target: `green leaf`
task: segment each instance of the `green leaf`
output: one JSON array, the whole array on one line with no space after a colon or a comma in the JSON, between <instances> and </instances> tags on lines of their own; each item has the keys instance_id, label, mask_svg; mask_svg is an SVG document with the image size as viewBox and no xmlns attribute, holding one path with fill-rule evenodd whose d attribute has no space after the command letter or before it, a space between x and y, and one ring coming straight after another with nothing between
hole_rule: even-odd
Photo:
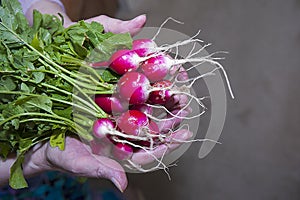
<instances>
[{"instance_id":1,"label":"green leaf","mask_svg":"<svg viewBox=\"0 0 300 200\"><path fill-rule=\"evenodd\" d=\"M52 37L49 31L45 29L40 29L38 33L39 33L39 37L42 42L43 40L44 45L47 46L51 44L52 42Z\"/></svg>"},{"instance_id":2,"label":"green leaf","mask_svg":"<svg viewBox=\"0 0 300 200\"><path fill-rule=\"evenodd\" d=\"M41 72L33 72L33 75L35 79L35 83L37 83L37 84L42 82L43 81L45 77L45 73ZM42 66L38 68L36 69L38 70L45 70L45 68L46 67Z\"/></svg>"},{"instance_id":3,"label":"green leaf","mask_svg":"<svg viewBox=\"0 0 300 200\"><path fill-rule=\"evenodd\" d=\"M21 114L25 112L25 111L21 106L17 105L10 104L6 104L6 105L2 112L2 115L5 119L15 115Z\"/></svg>"},{"instance_id":4,"label":"green leaf","mask_svg":"<svg viewBox=\"0 0 300 200\"><path fill-rule=\"evenodd\" d=\"M54 38L54 43L59 44L63 44L66 40L64 39L66 38L60 35Z\"/></svg>"},{"instance_id":5,"label":"green leaf","mask_svg":"<svg viewBox=\"0 0 300 200\"><path fill-rule=\"evenodd\" d=\"M29 93L31 92L30 88L27 86L28 85L22 82L21 84L21 88L20 88L22 92Z\"/></svg>"},{"instance_id":6,"label":"green leaf","mask_svg":"<svg viewBox=\"0 0 300 200\"><path fill-rule=\"evenodd\" d=\"M35 10L33 12L33 28L35 32L37 32L41 25L42 24L43 16L39 11Z\"/></svg>"},{"instance_id":7,"label":"green leaf","mask_svg":"<svg viewBox=\"0 0 300 200\"><path fill-rule=\"evenodd\" d=\"M21 152L25 152L29 149L30 149L33 143L31 138L21 138L19 142L19 151Z\"/></svg>"},{"instance_id":8,"label":"green leaf","mask_svg":"<svg viewBox=\"0 0 300 200\"><path fill-rule=\"evenodd\" d=\"M119 49L125 49L123 48L130 49L132 48L132 39L129 33L125 33L123 34L116 34L111 37L107 38L109 39L104 40L102 45L105 46L109 47L115 51Z\"/></svg>"},{"instance_id":9,"label":"green leaf","mask_svg":"<svg viewBox=\"0 0 300 200\"><path fill-rule=\"evenodd\" d=\"M104 29L103 25L94 21L92 22L91 23L91 30L92 30L96 33L103 33Z\"/></svg>"},{"instance_id":10,"label":"green leaf","mask_svg":"<svg viewBox=\"0 0 300 200\"><path fill-rule=\"evenodd\" d=\"M71 106L67 108L62 110L53 110L53 112L57 115L68 119L72 119L73 107Z\"/></svg>"},{"instance_id":11,"label":"green leaf","mask_svg":"<svg viewBox=\"0 0 300 200\"><path fill-rule=\"evenodd\" d=\"M15 18L16 17L12 14L10 12L7 8L0 7L0 15L1 23L5 24L8 27L14 30L16 30L17 26L14 20Z\"/></svg>"},{"instance_id":12,"label":"green leaf","mask_svg":"<svg viewBox=\"0 0 300 200\"><path fill-rule=\"evenodd\" d=\"M0 141L0 157L4 159L5 160L10 152L11 152L11 145L10 147L9 143L2 141Z\"/></svg>"},{"instance_id":13,"label":"green leaf","mask_svg":"<svg viewBox=\"0 0 300 200\"><path fill-rule=\"evenodd\" d=\"M49 113L53 113L52 110L52 102L49 98L49 97L42 95L38 96L27 96L18 98L14 103L15 106L20 107L21 107L27 111L36 111L43 110Z\"/></svg>"},{"instance_id":14,"label":"green leaf","mask_svg":"<svg viewBox=\"0 0 300 200\"><path fill-rule=\"evenodd\" d=\"M50 141L50 146L54 148L57 147L61 150L64 150L65 148L65 137L66 129L61 129L63 130L56 129L52 135L51 134Z\"/></svg>"},{"instance_id":15,"label":"green leaf","mask_svg":"<svg viewBox=\"0 0 300 200\"><path fill-rule=\"evenodd\" d=\"M75 42L74 44L73 42L73 45L74 49L77 54L78 55L82 58L85 58L87 56L88 52L88 50L80 44Z\"/></svg>"},{"instance_id":16,"label":"green leaf","mask_svg":"<svg viewBox=\"0 0 300 200\"><path fill-rule=\"evenodd\" d=\"M22 152L22 153L18 155L16 160L13 164L10 169L10 173L9 184L13 189L19 189L23 188L28 187L28 185L24 177L22 169L22 166L21 166L24 160L24 156L25 152Z\"/></svg>"},{"instance_id":17,"label":"green leaf","mask_svg":"<svg viewBox=\"0 0 300 200\"><path fill-rule=\"evenodd\" d=\"M11 77L3 77L5 76L1 77L0 88L0 90L6 90L11 91L16 89L17 88L17 84L15 83Z\"/></svg>"},{"instance_id":18,"label":"green leaf","mask_svg":"<svg viewBox=\"0 0 300 200\"><path fill-rule=\"evenodd\" d=\"M41 27L48 30L50 33L52 35L59 32L62 32L63 28L63 26L61 20L56 16L55 15L43 14L42 17L42 23L40 27Z\"/></svg>"},{"instance_id":19,"label":"green leaf","mask_svg":"<svg viewBox=\"0 0 300 200\"><path fill-rule=\"evenodd\" d=\"M84 42L86 38L85 35L86 37L85 33L88 31L85 29L84 29L78 25L76 25L68 29L67 33L72 43L76 43L82 45L83 45Z\"/></svg>"},{"instance_id":20,"label":"green leaf","mask_svg":"<svg viewBox=\"0 0 300 200\"><path fill-rule=\"evenodd\" d=\"M42 95L38 97L33 97L28 101L26 103L32 106L40 109L45 111L49 113L53 113L52 110L52 101L46 96L42 96Z\"/></svg>"},{"instance_id":21,"label":"green leaf","mask_svg":"<svg viewBox=\"0 0 300 200\"><path fill-rule=\"evenodd\" d=\"M20 37L27 41L31 37L30 33L31 35L32 30L26 18L23 13L21 6L21 5L18 0L3 0L2 3L2 7L0 7L0 21L8 27L12 29L14 31L19 34ZM3 37L3 32L1 35L2 39Z\"/></svg>"},{"instance_id":22,"label":"green leaf","mask_svg":"<svg viewBox=\"0 0 300 200\"><path fill-rule=\"evenodd\" d=\"M124 33L126 34L117 34L110 37L106 39L95 48L94 51L92 51L89 57L89 62L94 62L105 61L109 60L109 59L114 52L120 49L130 49L132 46L132 39L129 33Z\"/></svg>"},{"instance_id":23,"label":"green leaf","mask_svg":"<svg viewBox=\"0 0 300 200\"><path fill-rule=\"evenodd\" d=\"M28 21L22 12L17 12L15 16L17 18L15 19L17 22L19 31L17 31L21 33L28 30L29 29L30 29Z\"/></svg>"},{"instance_id":24,"label":"green leaf","mask_svg":"<svg viewBox=\"0 0 300 200\"><path fill-rule=\"evenodd\" d=\"M121 76L109 69L105 69L102 73L101 75L102 79L106 82L115 82L119 80L120 77Z\"/></svg>"},{"instance_id":25,"label":"green leaf","mask_svg":"<svg viewBox=\"0 0 300 200\"><path fill-rule=\"evenodd\" d=\"M39 39L38 34L36 33L31 43L31 46L38 50L38 51L42 52L44 48L43 42Z\"/></svg>"},{"instance_id":26,"label":"green leaf","mask_svg":"<svg viewBox=\"0 0 300 200\"><path fill-rule=\"evenodd\" d=\"M2 6L6 8L7 8L8 11L12 14L22 13L22 9L21 5L18 0L2 0Z\"/></svg>"},{"instance_id":27,"label":"green leaf","mask_svg":"<svg viewBox=\"0 0 300 200\"><path fill-rule=\"evenodd\" d=\"M12 122L12 124L17 131L19 128L20 122L19 124L20 120L18 119L14 119L10 122Z\"/></svg>"}]
</instances>

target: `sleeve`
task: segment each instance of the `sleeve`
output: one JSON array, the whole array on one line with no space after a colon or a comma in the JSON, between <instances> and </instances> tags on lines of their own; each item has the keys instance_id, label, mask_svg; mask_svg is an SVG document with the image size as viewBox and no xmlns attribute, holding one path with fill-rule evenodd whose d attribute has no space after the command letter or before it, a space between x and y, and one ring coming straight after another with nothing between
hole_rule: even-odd
<instances>
[{"instance_id":1,"label":"sleeve","mask_svg":"<svg viewBox=\"0 0 300 200\"><path fill-rule=\"evenodd\" d=\"M26 13L32 5L39 1L42 1L40 0L19 0L19 1L21 4L23 11L23 13ZM47 0L50 2L57 3L65 12L65 8L63 4L60 0Z\"/></svg>"}]
</instances>

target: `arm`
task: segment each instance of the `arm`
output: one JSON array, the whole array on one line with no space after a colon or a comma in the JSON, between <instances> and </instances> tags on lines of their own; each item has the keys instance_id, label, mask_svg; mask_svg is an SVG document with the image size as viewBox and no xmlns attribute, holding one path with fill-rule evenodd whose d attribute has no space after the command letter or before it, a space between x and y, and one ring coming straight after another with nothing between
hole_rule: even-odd
<instances>
[{"instance_id":1,"label":"arm","mask_svg":"<svg viewBox=\"0 0 300 200\"><path fill-rule=\"evenodd\" d=\"M80 176L92 178L105 178L112 181L120 191L124 191L127 185L127 179L124 170L119 163L107 157L92 154L90 148L74 137L68 136L65 142L65 149L62 151L57 148L52 148L49 144L49 142L36 145L25 155L25 159L22 165L25 178L27 178L45 171L59 171L75 175L76 176ZM8 159L4 161L0 159L0 186L8 183L10 172L10 167L16 159L16 155L11 155Z\"/></svg>"},{"instance_id":2,"label":"arm","mask_svg":"<svg viewBox=\"0 0 300 200\"><path fill-rule=\"evenodd\" d=\"M23 168L23 172L25 177L30 177L34 175L44 171L48 169L45 164L46 164L45 159L43 152L44 152L44 147L41 145L36 145L33 149L28 152L25 156L24 162L22 166ZM0 158L0 175L1 173L0 182L0 186L7 184L9 179L10 173L10 168L16 160L16 155L14 154L10 154L6 160L4 160Z\"/></svg>"},{"instance_id":3,"label":"arm","mask_svg":"<svg viewBox=\"0 0 300 200\"><path fill-rule=\"evenodd\" d=\"M58 15L56 14L60 13L64 18L65 26L67 27L73 23L66 13L64 6L65 0L19 0L22 4L24 11L25 15L31 25L33 18L32 13L34 9L38 10L43 13ZM146 15L141 15L131 20L125 21L109 17L105 15L100 15L89 19L85 20L89 22L94 21L101 23L103 25L106 32L121 33L125 32L129 32L133 35L139 32L144 25L146 21Z\"/></svg>"},{"instance_id":4,"label":"arm","mask_svg":"<svg viewBox=\"0 0 300 200\"><path fill-rule=\"evenodd\" d=\"M42 13L44 13L56 15L59 13L64 17L65 24L71 24L72 22L71 20L66 13L64 5L60 0L19 0L23 8L24 13L28 20L31 25L32 23L33 18L32 14L34 9L38 10Z\"/></svg>"}]
</instances>

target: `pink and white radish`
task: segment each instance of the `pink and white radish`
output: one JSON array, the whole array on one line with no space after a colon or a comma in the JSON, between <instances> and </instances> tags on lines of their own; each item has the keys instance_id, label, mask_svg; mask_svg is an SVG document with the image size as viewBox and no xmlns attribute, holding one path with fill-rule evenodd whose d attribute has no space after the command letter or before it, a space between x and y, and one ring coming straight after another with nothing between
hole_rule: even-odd
<instances>
[{"instance_id":1,"label":"pink and white radish","mask_svg":"<svg viewBox=\"0 0 300 200\"><path fill-rule=\"evenodd\" d=\"M173 94L172 93L170 89L167 88L171 88L173 84L172 82L167 80L162 80L164 81L159 81L152 84L152 87L156 89L155 90L151 92L150 91L148 102L152 104L158 104L162 105L166 104L166 102L170 100Z\"/></svg>"},{"instance_id":2,"label":"pink and white radish","mask_svg":"<svg viewBox=\"0 0 300 200\"><path fill-rule=\"evenodd\" d=\"M155 42L153 40L149 39L137 39L133 41L132 51L133 50L141 57L145 57L153 53L158 52L160 51L157 46Z\"/></svg>"},{"instance_id":3,"label":"pink and white radish","mask_svg":"<svg viewBox=\"0 0 300 200\"><path fill-rule=\"evenodd\" d=\"M147 115L152 115L153 113L153 108L149 106L146 104L134 104L136 105L132 105L130 108L130 110L137 110Z\"/></svg>"},{"instance_id":4,"label":"pink and white radish","mask_svg":"<svg viewBox=\"0 0 300 200\"><path fill-rule=\"evenodd\" d=\"M109 63L109 68L111 69L118 74L121 75L125 74L127 72L134 71L139 67L140 63L140 57L135 51L129 50L117 50L111 57Z\"/></svg>"},{"instance_id":5,"label":"pink and white radish","mask_svg":"<svg viewBox=\"0 0 300 200\"><path fill-rule=\"evenodd\" d=\"M118 143L113 146L112 151L113 156L119 160L126 160L130 159L133 154L133 147L127 144L123 143Z\"/></svg>"},{"instance_id":6,"label":"pink and white radish","mask_svg":"<svg viewBox=\"0 0 300 200\"><path fill-rule=\"evenodd\" d=\"M108 114L117 113L121 113L127 110L128 109L126 105L126 103L122 102L118 97L108 94L97 94L95 97L95 101L97 105L101 108L102 108L102 110Z\"/></svg>"},{"instance_id":7,"label":"pink and white radish","mask_svg":"<svg viewBox=\"0 0 300 200\"><path fill-rule=\"evenodd\" d=\"M136 72L129 72L125 74L118 81L116 90L122 99L126 101L130 104L142 104L146 102L149 96L150 83L147 77L143 74Z\"/></svg>"},{"instance_id":8,"label":"pink and white radish","mask_svg":"<svg viewBox=\"0 0 300 200\"><path fill-rule=\"evenodd\" d=\"M143 127L147 127L149 125L149 121L147 116L143 113L139 111L135 110L128 110L120 115L117 119L117 125L120 130L125 133L129 135L139 136L143 136L142 129Z\"/></svg>"},{"instance_id":9,"label":"pink and white radish","mask_svg":"<svg viewBox=\"0 0 300 200\"><path fill-rule=\"evenodd\" d=\"M165 54L159 53L151 55L148 57L140 57L135 51L131 50L118 50L113 56L111 60L110 68L119 74L127 77L125 78L121 77L122 80L130 78L133 81L132 75L126 76L128 71L130 72L138 69L141 64L141 71L152 81L163 80L169 72L172 67L178 65L189 63L199 63L208 62L212 64L217 64L218 68L222 70L226 80L231 96L234 97L232 92L228 78L226 73L222 65L209 56L196 58L190 57L192 58L180 59L174 59L169 56ZM140 80L135 76L135 81L139 82ZM132 102L132 104L142 103L144 102ZM135 87L134 85L129 88ZM145 81L145 79L142 80Z\"/></svg>"},{"instance_id":10,"label":"pink and white radish","mask_svg":"<svg viewBox=\"0 0 300 200\"><path fill-rule=\"evenodd\" d=\"M178 94L185 95L191 99L186 107L188 107L191 101L196 101L199 105L203 107L201 100L189 93L189 88L191 85L188 87L184 85L180 87L177 87L173 84L166 80L164 81L155 83L151 86L149 81L146 76L138 72L128 72L121 77L117 84L117 92L121 98L129 102L129 104L138 104L145 103L149 99L149 101L156 104L163 104L169 100L171 96ZM146 104L150 107L157 108L161 108L167 110L164 106L156 106L152 104ZM148 117L157 120L159 119L147 114ZM149 97L151 93L150 100ZM157 86L154 85L157 84ZM195 115L198 116L200 115Z\"/></svg>"},{"instance_id":11,"label":"pink and white radish","mask_svg":"<svg viewBox=\"0 0 300 200\"><path fill-rule=\"evenodd\" d=\"M153 137L157 137L158 130L155 122L150 122L145 114L138 111L130 110L122 114L117 120L117 128L111 119L105 118L98 119L94 122L93 129L93 134L96 139L103 141L103 140L107 141L107 138L113 142L117 142L117 139L121 139L131 141L151 141Z\"/></svg>"}]
</instances>

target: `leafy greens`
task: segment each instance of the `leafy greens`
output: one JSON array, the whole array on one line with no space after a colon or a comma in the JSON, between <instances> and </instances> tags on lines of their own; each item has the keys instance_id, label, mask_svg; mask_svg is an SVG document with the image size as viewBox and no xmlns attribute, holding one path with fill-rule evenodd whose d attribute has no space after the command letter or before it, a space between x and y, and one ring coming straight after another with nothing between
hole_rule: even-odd
<instances>
[{"instance_id":1,"label":"leafy greens","mask_svg":"<svg viewBox=\"0 0 300 200\"><path fill-rule=\"evenodd\" d=\"M93 102L93 94L112 94L115 87L114 83L120 77L108 70L94 70L88 63L108 60L112 53L118 49L125 48L131 48L132 40L129 34L121 34L105 33L102 25L96 22L88 23L81 21L67 28L63 27L63 20L56 16L41 13L35 10L33 14L33 26L29 25L17 0L3 0L0 9L0 116L0 157L5 160L9 154L13 153L17 154L17 159L11 168L10 186L17 189L28 186L23 175L21 166L26 152L35 145L44 141L49 141L51 146L64 150L64 140L67 134L75 134L88 141L93 140L89 132L94 119L106 117L106 113Z\"/></svg>"}]
</instances>

